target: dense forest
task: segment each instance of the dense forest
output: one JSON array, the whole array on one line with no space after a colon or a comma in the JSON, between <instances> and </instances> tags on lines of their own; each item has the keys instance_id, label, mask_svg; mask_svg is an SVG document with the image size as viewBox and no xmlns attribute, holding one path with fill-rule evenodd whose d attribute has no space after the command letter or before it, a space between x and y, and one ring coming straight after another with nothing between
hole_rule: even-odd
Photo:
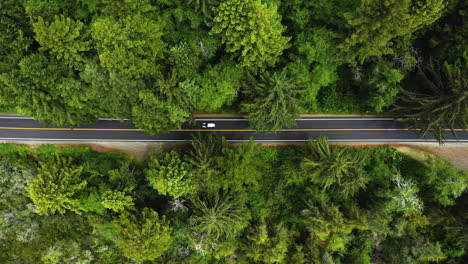
<instances>
[{"instance_id":1,"label":"dense forest","mask_svg":"<svg viewBox=\"0 0 468 264\"><path fill-rule=\"evenodd\" d=\"M222 137L211 135L204 138L195 137L191 146L175 151L152 150L148 161L136 160L121 152L95 153L88 147L60 147L44 145L34 149L20 145L0 144L0 263L46 263L51 264L122 263L201 264L206 263L281 264L341 263L345 264L465 263L468 259L468 173L457 170L453 165L431 156L418 161L387 146L362 148L330 146L325 137L300 146L280 147L263 147L252 142L230 147Z\"/></svg>"},{"instance_id":2,"label":"dense forest","mask_svg":"<svg viewBox=\"0 0 468 264\"><path fill-rule=\"evenodd\" d=\"M151 133L165 132L191 119L194 112L247 113L253 127L262 130L271 130L295 125L294 120L301 113L388 113L397 114L424 133L432 130L439 137L443 128L468 127L468 58L467 1L460 0L169 0L1 0L0 6L0 109L31 116L47 125L70 126L92 122L100 117L129 118L139 127Z\"/></svg>"}]
</instances>

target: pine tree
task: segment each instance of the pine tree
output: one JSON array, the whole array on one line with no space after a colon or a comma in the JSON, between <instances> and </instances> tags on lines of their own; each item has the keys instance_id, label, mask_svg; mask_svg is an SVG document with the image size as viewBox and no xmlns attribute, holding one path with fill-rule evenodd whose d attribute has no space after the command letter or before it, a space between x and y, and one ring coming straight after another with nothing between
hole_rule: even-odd
<instances>
[{"instance_id":1,"label":"pine tree","mask_svg":"<svg viewBox=\"0 0 468 264\"><path fill-rule=\"evenodd\" d=\"M347 198L355 194L361 189L365 188L369 178L364 171L363 166L366 158L360 152L352 153L349 149L341 147L331 147L326 137L319 137L316 142L310 141L306 143L306 154L301 163L301 167L304 171L311 182L316 183L326 189L333 188L342 198Z\"/></svg>"},{"instance_id":2,"label":"pine tree","mask_svg":"<svg viewBox=\"0 0 468 264\"><path fill-rule=\"evenodd\" d=\"M148 170L146 170L146 176L151 186L157 190L161 195L169 195L175 198L193 193L195 189L190 164L183 160L175 150L168 152L163 152L160 148L151 153Z\"/></svg>"},{"instance_id":3,"label":"pine tree","mask_svg":"<svg viewBox=\"0 0 468 264\"><path fill-rule=\"evenodd\" d=\"M299 118L302 111L298 97L301 88L295 84L293 80L289 79L284 71L271 74L260 74L258 81L254 76L250 76L249 80L245 85L245 92L249 101L242 104L243 111L249 113L248 118L249 122L253 128L262 131L275 131L282 128L292 127L297 125L295 120Z\"/></svg>"},{"instance_id":4,"label":"pine tree","mask_svg":"<svg viewBox=\"0 0 468 264\"><path fill-rule=\"evenodd\" d=\"M403 118L401 120L409 124L411 128L420 129L422 136L426 136L429 131L441 144L445 139L445 130L450 129L454 135L457 127L464 129L468 129L468 67L466 63L459 60L454 64L448 64L446 61L442 66L430 59L427 65L423 66L419 65L417 74L418 88L413 91L408 89L401 89L400 102L393 111Z\"/></svg>"},{"instance_id":5,"label":"pine tree","mask_svg":"<svg viewBox=\"0 0 468 264\"><path fill-rule=\"evenodd\" d=\"M47 22L41 17L39 17L37 22L33 23L35 38L41 46L40 51L49 51L51 54L56 56L59 60L63 59L63 61L69 65L77 67L78 69L82 69L84 65L82 64L86 61L84 53L91 49L91 44L89 31L85 28L83 23L79 21L75 21L62 15L60 16L55 16L55 19L51 23Z\"/></svg>"},{"instance_id":6,"label":"pine tree","mask_svg":"<svg viewBox=\"0 0 468 264\"><path fill-rule=\"evenodd\" d=\"M37 176L28 183L27 194L38 209L40 214L47 215L54 214L57 212L62 214L68 211L73 211L79 214L82 210L76 195L87 186L87 181L82 179L83 167L73 165L71 158L57 157L56 158L53 163L40 163L40 167L38 169Z\"/></svg>"},{"instance_id":7,"label":"pine tree","mask_svg":"<svg viewBox=\"0 0 468 264\"><path fill-rule=\"evenodd\" d=\"M395 38L404 36L432 23L440 17L443 13L445 6L444 0L417 1L407 0L363 0L360 7L352 12L345 13L344 16L351 31L350 35L339 45L339 47L351 63L355 63L356 59L361 64L369 58L374 56L379 57L383 55L393 53L392 48L392 42Z\"/></svg>"},{"instance_id":8,"label":"pine tree","mask_svg":"<svg viewBox=\"0 0 468 264\"><path fill-rule=\"evenodd\" d=\"M263 68L267 66L274 66L284 49L288 48L290 38L282 36L285 27L281 25L280 18L276 9L263 4L258 0L224 0L216 9L216 15L214 19L214 24L211 30L210 34L220 34L222 38L223 43L226 43L226 52L237 52L240 56L241 66L249 68Z\"/></svg>"},{"instance_id":9,"label":"pine tree","mask_svg":"<svg viewBox=\"0 0 468 264\"><path fill-rule=\"evenodd\" d=\"M158 213L151 209L147 208L143 208L141 212L137 215L126 213L122 214L116 224L118 234L116 243L126 257L135 260L153 260L161 256L164 252L168 250L173 240L171 235L172 229L169 225L169 221L165 220L165 216L159 217Z\"/></svg>"}]
</instances>

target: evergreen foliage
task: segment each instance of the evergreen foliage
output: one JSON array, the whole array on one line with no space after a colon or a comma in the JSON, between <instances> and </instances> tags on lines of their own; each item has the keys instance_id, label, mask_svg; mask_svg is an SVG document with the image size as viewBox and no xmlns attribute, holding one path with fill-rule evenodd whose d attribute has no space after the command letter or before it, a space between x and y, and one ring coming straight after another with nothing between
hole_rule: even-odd
<instances>
[{"instance_id":1,"label":"evergreen foliage","mask_svg":"<svg viewBox=\"0 0 468 264\"><path fill-rule=\"evenodd\" d=\"M468 72L468 67L466 62L458 61L454 64L449 64L446 62L441 65L430 59L427 65L418 67L418 79L420 88L416 91L411 91L404 89L401 90L401 103L394 109L397 113L401 113L404 121L408 122L414 128L420 129L423 136L430 132L439 142L443 142L446 129L450 129L454 134L455 127L468 128L468 84L467 80Z\"/></svg>"},{"instance_id":2,"label":"evergreen foliage","mask_svg":"<svg viewBox=\"0 0 468 264\"><path fill-rule=\"evenodd\" d=\"M248 119L252 127L261 131L274 131L283 128L293 127L296 126L296 119L300 118L302 110L298 101L298 95L301 89L293 81L287 77L284 71L280 73L276 72L269 76L260 75L258 80L253 76L250 77L250 81L246 83L245 94L251 101L241 105L245 112L249 113Z\"/></svg>"},{"instance_id":3,"label":"evergreen foliage","mask_svg":"<svg viewBox=\"0 0 468 264\"><path fill-rule=\"evenodd\" d=\"M214 24L211 30L211 34L221 34L223 43L225 43L227 52L236 52L240 53L240 62L243 67L252 68L263 68L269 66L274 66L284 49L288 48L288 43L290 38L282 36L285 29L280 22L280 18L275 8L266 5L257 0L223 0L216 9L216 15L213 20Z\"/></svg>"},{"instance_id":4,"label":"evergreen foliage","mask_svg":"<svg viewBox=\"0 0 468 264\"><path fill-rule=\"evenodd\" d=\"M147 208L143 208L140 215L136 216L132 214L126 213L122 214L116 224L117 229L119 234L117 238L116 244L122 251L125 256L133 260L154 260L163 254L169 247L173 240L171 234L172 230L169 225L169 221L166 220L164 216L159 217L158 213L151 209Z\"/></svg>"},{"instance_id":5,"label":"evergreen foliage","mask_svg":"<svg viewBox=\"0 0 468 264\"><path fill-rule=\"evenodd\" d=\"M151 153L151 158L149 164L149 168L146 172L146 176L151 186L157 190L161 195L169 195L176 198L190 194L194 191L193 177L192 175L191 168L187 162L182 160L178 153L173 150L168 153L158 149Z\"/></svg>"},{"instance_id":6,"label":"evergreen foliage","mask_svg":"<svg viewBox=\"0 0 468 264\"><path fill-rule=\"evenodd\" d=\"M74 212L80 213L81 209L78 201L76 198L77 193L85 188L87 184L86 180L81 179L83 171L83 166L74 166L70 158L57 157L55 161L51 164L42 163L38 169L36 177L29 182L26 189L29 196L40 213L45 215L59 213L64 213L70 210Z\"/></svg>"},{"instance_id":7,"label":"evergreen foliage","mask_svg":"<svg viewBox=\"0 0 468 264\"><path fill-rule=\"evenodd\" d=\"M464 263L467 251L467 174L435 156L430 156L417 161L387 146L351 148L330 145L325 138L297 147L259 147L252 143L229 147L224 139L214 135L206 138L196 137L192 148L180 152L155 150L148 162L138 161L118 152L96 153L85 147L58 147L47 145L35 149L17 145L0 145L0 262L5 263L127 263L151 261L157 263L262 263L426 263L437 262ZM181 167L194 178L162 177L163 185L178 194L188 186L192 191L173 199L155 191L144 176L150 172L172 172ZM366 181L353 180L363 174ZM173 179L176 185L164 185Z\"/></svg>"},{"instance_id":8,"label":"evergreen foliage","mask_svg":"<svg viewBox=\"0 0 468 264\"><path fill-rule=\"evenodd\" d=\"M295 125L292 119L300 113L362 114L387 113L397 103L403 112L413 114L413 103L398 99L412 93L440 97L438 92L420 88L416 80L420 74L412 69L417 63L430 57L453 66L466 55L466 0L420 0L316 0L312 1L292 0L175 0L171 1L129 0L43 0L3 0L0 6L0 109L30 116L46 125L61 126L76 126L93 122L102 117L128 119L138 127L152 134L167 132L181 127L182 123L189 121L195 112L244 112L251 115L252 125L265 132ZM457 126L466 128L466 124L458 122ZM438 112L430 114L437 119Z\"/></svg>"}]
</instances>

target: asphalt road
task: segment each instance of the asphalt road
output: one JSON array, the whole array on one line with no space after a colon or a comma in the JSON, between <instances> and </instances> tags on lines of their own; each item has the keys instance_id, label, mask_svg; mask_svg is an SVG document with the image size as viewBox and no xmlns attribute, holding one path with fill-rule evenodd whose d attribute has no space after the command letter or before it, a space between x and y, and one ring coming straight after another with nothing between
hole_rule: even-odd
<instances>
[{"instance_id":1,"label":"asphalt road","mask_svg":"<svg viewBox=\"0 0 468 264\"><path fill-rule=\"evenodd\" d=\"M36 140L59 141L130 141L138 142L153 141L157 142L182 141L189 141L194 133L206 133L215 132L224 135L229 142L246 141L251 137L260 142L301 142L323 135L327 136L330 141L343 142L436 142L433 137L421 138L419 132L415 130L409 130L403 125L390 118L374 117L311 117L298 120L298 126L290 129L283 129L278 132L272 133L258 132L248 127L248 122L242 118L197 118L195 124L184 124L181 130L174 130L166 134L150 135L141 130L136 128L129 121L121 122L116 120L102 119L95 124L69 128L46 127L31 118L18 116L0 116L0 140ZM468 142L468 131L457 130L458 140L449 131L446 136L448 142ZM202 122L215 122L216 128L211 129L201 129Z\"/></svg>"}]
</instances>

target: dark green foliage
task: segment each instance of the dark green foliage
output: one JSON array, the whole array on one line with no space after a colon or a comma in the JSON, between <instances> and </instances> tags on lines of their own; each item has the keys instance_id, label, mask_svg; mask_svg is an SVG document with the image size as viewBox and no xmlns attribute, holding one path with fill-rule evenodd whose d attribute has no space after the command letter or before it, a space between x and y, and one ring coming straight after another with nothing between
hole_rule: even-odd
<instances>
[{"instance_id":1,"label":"dark green foliage","mask_svg":"<svg viewBox=\"0 0 468 264\"><path fill-rule=\"evenodd\" d=\"M339 194L344 198L348 198L365 187L369 179L365 172L364 167L366 157L361 152L353 152L346 148L332 147L328 142L327 138L320 136L316 142L308 141L305 146L305 152L306 154L301 163L301 167L311 182L318 184L325 189L332 188L337 189Z\"/></svg>"},{"instance_id":2,"label":"dark green foliage","mask_svg":"<svg viewBox=\"0 0 468 264\"><path fill-rule=\"evenodd\" d=\"M440 142L443 142L445 138L445 130L448 129L455 133L454 128L459 127L464 129L468 127L468 84L467 80L468 72L468 67L466 62L460 60L453 64L444 63L440 64L431 59L426 65L421 65L418 67L417 78L418 88L415 92L408 89L401 89L400 104L393 110L401 115L402 119L407 122L414 128L420 129L423 137L429 132Z\"/></svg>"},{"instance_id":3,"label":"dark green foliage","mask_svg":"<svg viewBox=\"0 0 468 264\"><path fill-rule=\"evenodd\" d=\"M192 201L194 210L194 215L189 219L195 238L209 245L209 243L217 243L223 240L232 240L237 238L242 230L248 225L249 215L247 208L244 206L242 201L237 197L232 195L216 193L201 199L198 198Z\"/></svg>"},{"instance_id":4,"label":"dark green foliage","mask_svg":"<svg viewBox=\"0 0 468 264\"><path fill-rule=\"evenodd\" d=\"M213 8L218 4L219 0L188 0L187 3L188 6L193 7L195 11L201 13L203 16L204 20L206 24L209 24L210 22L213 18Z\"/></svg>"},{"instance_id":5,"label":"dark green foliage","mask_svg":"<svg viewBox=\"0 0 468 264\"><path fill-rule=\"evenodd\" d=\"M249 98L249 102L242 104L243 111L249 113L248 118L249 122L253 128L262 131L274 131L282 128L286 128L296 126L296 119L300 118L301 108L298 101L298 96L301 88L297 86L292 79L289 78L284 71L282 72L276 72L271 75L264 76L262 73L257 81L255 76L250 76L249 81L245 85L245 95Z\"/></svg>"}]
</instances>

